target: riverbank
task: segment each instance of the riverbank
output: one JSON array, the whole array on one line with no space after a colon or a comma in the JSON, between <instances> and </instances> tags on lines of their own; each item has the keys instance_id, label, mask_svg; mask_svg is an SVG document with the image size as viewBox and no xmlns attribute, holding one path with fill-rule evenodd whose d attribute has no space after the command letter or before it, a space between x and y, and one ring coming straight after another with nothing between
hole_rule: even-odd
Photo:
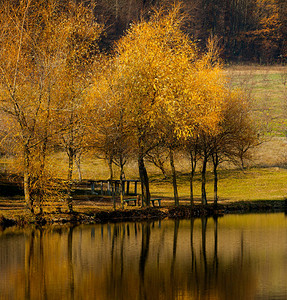
<instances>
[{"instance_id":1,"label":"riverbank","mask_svg":"<svg viewBox=\"0 0 287 300\"><path fill-rule=\"evenodd\" d=\"M145 208L135 207L130 207L126 209L121 209L113 210L109 208L101 208L76 210L72 214L64 212L57 212L38 214L34 215L26 213L18 213L14 215L13 213L0 213L0 227L19 226L25 226L30 224L41 225L39 226L58 224L58 225L71 224L71 225L105 223L112 222L137 221L157 220L162 219L189 218L212 217L221 216L227 214L260 213L285 212L287 205L286 200L266 200L264 201L249 201L231 202L215 206L211 204L204 206L200 204L195 204L192 208L188 205L181 205L177 207L172 206L154 207Z\"/></svg>"}]
</instances>

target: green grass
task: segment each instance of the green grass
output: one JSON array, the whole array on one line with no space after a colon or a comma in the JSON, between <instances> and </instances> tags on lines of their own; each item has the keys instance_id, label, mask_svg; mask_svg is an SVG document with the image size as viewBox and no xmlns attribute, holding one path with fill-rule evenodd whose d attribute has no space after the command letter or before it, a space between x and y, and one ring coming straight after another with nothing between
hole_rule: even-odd
<instances>
[{"instance_id":1,"label":"green grass","mask_svg":"<svg viewBox=\"0 0 287 300\"><path fill-rule=\"evenodd\" d=\"M244 89L250 96L250 101L252 106L254 119L260 124L268 124L268 135L283 136L286 134L287 86L287 66L235 66L235 67L226 67L226 73L230 80L232 86Z\"/></svg>"},{"instance_id":2,"label":"green grass","mask_svg":"<svg viewBox=\"0 0 287 300\"><path fill-rule=\"evenodd\" d=\"M252 168L244 171L238 170L219 170L219 178L218 193L220 201L242 201L246 200L250 201L257 200L282 200L287 198L287 170L280 168ZM163 181L160 176L153 175L151 178L151 192L153 196L163 196L172 198L173 194L171 180ZM179 194L181 199L188 199L189 195L189 178L188 174L179 174L178 178ZM213 200L213 177L211 172L208 172L207 177L207 189L208 199ZM194 193L196 198L199 199L201 194L201 188L200 175L197 173L194 184Z\"/></svg>"}]
</instances>

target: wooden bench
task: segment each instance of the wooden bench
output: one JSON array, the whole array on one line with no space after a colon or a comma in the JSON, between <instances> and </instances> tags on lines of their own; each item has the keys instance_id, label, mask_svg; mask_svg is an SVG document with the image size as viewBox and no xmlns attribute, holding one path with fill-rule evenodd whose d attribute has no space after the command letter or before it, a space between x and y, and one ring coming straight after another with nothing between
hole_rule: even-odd
<instances>
[{"instance_id":1,"label":"wooden bench","mask_svg":"<svg viewBox=\"0 0 287 300\"><path fill-rule=\"evenodd\" d=\"M137 200L139 199L136 198L134 199L124 199L123 202L128 204L130 202L134 202L135 207L137 204Z\"/></svg>"},{"instance_id":2,"label":"wooden bench","mask_svg":"<svg viewBox=\"0 0 287 300\"><path fill-rule=\"evenodd\" d=\"M161 199L159 198L157 199L151 199L151 200L153 207L155 206L154 203L156 201L158 201L158 205L160 208L161 204Z\"/></svg>"},{"instance_id":3,"label":"wooden bench","mask_svg":"<svg viewBox=\"0 0 287 300\"><path fill-rule=\"evenodd\" d=\"M124 199L123 202L128 204L130 202L134 202L135 207L137 204L138 199L136 198L134 199ZM153 202L158 201L158 205L160 208L161 204L161 199L159 198L155 199L151 199L151 200L153 207L155 207L155 203Z\"/></svg>"}]
</instances>

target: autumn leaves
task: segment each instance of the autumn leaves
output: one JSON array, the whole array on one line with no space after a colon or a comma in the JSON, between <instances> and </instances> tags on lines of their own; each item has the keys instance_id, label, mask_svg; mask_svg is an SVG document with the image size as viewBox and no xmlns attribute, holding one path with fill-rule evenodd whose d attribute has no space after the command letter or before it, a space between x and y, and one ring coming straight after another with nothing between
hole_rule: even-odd
<instances>
[{"instance_id":1,"label":"autumn leaves","mask_svg":"<svg viewBox=\"0 0 287 300\"><path fill-rule=\"evenodd\" d=\"M87 83L88 73L97 49L98 40L103 28L94 21L92 9L69 1L63 5L61 1L23 1L17 2L3 1L0 8L0 44L0 69L1 119L6 120L4 129L9 137L9 153L14 152L21 157L22 163L18 166L24 177L24 191L27 205L32 212L36 204L41 207L41 203L46 199L60 198L59 194L63 189L59 187L51 169L48 160L53 148L58 145L70 148L75 139L75 128L78 124L79 109L82 105L83 98L82 94ZM70 201L70 197L66 197L71 211Z\"/></svg>"},{"instance_id":2,"label":"autumn leaves","mask_svg":"<svg viewBox=\"0 0 287 300\"><path fill-rule=\"evenodd\" d=\"M1 8L0 58L1 76L1 118L8 120L5 130L11 137L14 147L18 148L23 158L23 165L25 197L27 205L32 212L36 203L41 208L41 203L55 195L59 197L66 197L69 210L73 210L70 192L74 162L84 149L88 150L93 149L104 154L107 160L120 166L122 180L127 159L137 158L144 205L150 206L149 182L144 158L156 147L163 147L169 154L171 165L173 165L174 151L187 145L203 136L214 137L224 133L222 125L227 118L224 113L231 100L237 95L229 90L213 47L209 47L206 53L199 53L194 43L181 29L181 16L179 6L167 11L156 11L150 19L131 26L125 35L116 43L113 55L100 54L97 44L104 28L95 22L91 8L68 1L64 8L57 0L44 3L21 1L20 6L3 4ZM57 146L66 150L69 160L66 195L61 188L55 188L57 182L49 168L48 158ZM176 191L176 173L173 167L173 181L175 192L175 203L178 204L178 195ZM201 147L196 158L204 156ZM236 107L241 104L235 101Z\"/></svg>"}]
</instances>

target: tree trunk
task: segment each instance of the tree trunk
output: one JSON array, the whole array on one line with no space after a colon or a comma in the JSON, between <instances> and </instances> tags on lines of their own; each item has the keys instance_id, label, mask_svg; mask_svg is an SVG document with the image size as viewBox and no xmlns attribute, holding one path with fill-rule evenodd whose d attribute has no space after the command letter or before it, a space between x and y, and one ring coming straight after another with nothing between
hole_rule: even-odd
<instances>
[{"instance_id":1,"label":"tree trunk","mask_svg":"<svg viewBox=\"0 0 287 300\"><path fill-rule=\"evenodd\" d=\"M199 149L198 142L199 137L195 137L197 138L190 140L189 150L190 160L191 169L190 176L190 202L191 208L194 204L194 194L193 183L195 172L197 166L197 162L199 153Z\"/></svg>"},{"instance_id":2,"label":"tree trunk","mask_svg":"<svg viewBox=\"0 0 287 300\"><path fill-rule=\"evenodd\" d=\"M122 155L120 158L120 199L122 207L123 209L124 207L124 181L123 183L124 177L124 165Z\"/></svg>"},{"instance_id":3,"label":"tree trunk","mask_svg":"<svg viewBox=\"0 0 287 300\"><path fill-rule=\"evenodd\" d=\"M193 185L194 171L191 171L190 176L190 204L192 208L194 205L194 198Z\"/></svg>"},{"instance_id":4,"label":"tree trunk","mask_svg":"<svg viewBox=\"0 0 287 300\"><path fill-rule=\"evenodd\" d=\"M32 196L31 195L31 191L30 187L31 183L30 170L30 152L27 145L24 148L24 192L26 207L31 211L29 212L34 213L33 200Z\"/></svg>"},{"instance_id":5,"label":"tree trunk","mask_svg":"<svg viewBox=\"0 0 287 300\"><path fill-rule=\"evenodd\" d=\"M40 210L40 214L44 213L43 212L42 204L44 200L45 189L47 192L47 187L43 185L47 185L48 184L45 180L44 178L46 162L47 149L48 139L47 135L48 135L46 130L45 135L45 140L44 138L43 144L41 148L40 159L41 160L40 167L39 177L37 179L36 177L37 183L37 187L38 185L37 192L37 200Z\"/></svg>"},{"instance_id":6,"label":"tree trunk","mask_svg":"<svg viewBox=\"0 0 287 300\"><path fill-rule=\"evenodd\" d=\"M71 198L72 180L73 171L74 159L74 152L72 148L70 147L69 146L68 153L68 157L69 161L68 166L68 180L67 197L67 201L68 209L70 213L73 212L72 197Z\"/></svg>"},{"instance_id":7,"label":"tree trunk","mask_svg":"<svg viewBox=\"0 0 287 300\"><path fill-rule=\"evenodd\" d=\"M76 158L75 156L75 161L78 172L79 181L81 182L82 181L82 177L81 164L81 155L79 154Z\"/></svg>"},{"instance_id":8,"label":"tree trunk","mask_svg":"<svg viewBox=\"0 0 287 300\"><path fill-rule=\"evenodd\" d=\"M213 161L213 165L214 181L214 203L215 207L217 205L218 197L218 174L217 169L219 162L218 155L215 153L212 157Z\"/></svg>"},{"instance_id":9,"label":"tree trunk","mask_svg":"<svg viewBox=\"0 0 287 300\"><path fill-rule=\"evenodd\" d=\"M202 204L205 205L207 204L206 189L206 171L207 163L207 159L206 155L204 155L202 169Z\"/></svg>"},{"instance_id":10,"label":"tree trunk","mask_svg":"<svg viewBox=\"0 0 287 300\"><path fill-rule=\"evenodd\" d=\"M167 179L167 176L165 168L164 169L163 165L160 165L159 167L164 177L164 179Z\"/></svg>"},{"instance_id":11,"label":"tree trunk","mask_svg":"<svg viewBox=\"0 0 287 300\"><path fill-rule=\"evenodd\" d=\"M150 206L150 199L149 180L148 175L145 167L143 154L143 150L144 149L140 148L138 156L138 160L139 174L141 182L142 200L142 206Z\"/></svg>"},{"instance_id":12,"label":"tree trunk","mask_svg":"<svg viewBox=\"0 0 287 300\"><path fill-rule=\"evenodd\" d=\"M110 156L108 159L108 164L110 175L110 180L113 180L113 168L112 164L113 162L113 158Z\"/></svg>"},{"instance_id":13,"label":"tree trunk","mask_svg":"<svg viewBox=\"0 0 287 300\"><path fill-rule=\"evenodd\" d=\"M218 197L218 178L217 167L214 167L214 205L217 205Z\"/></svg>"},{"instance_id":14,"label":"tree trunk","mask_svg":"<svg viewBox=\"0 0 287 300\"><path fill-rule=\"evenodd\" d=\"M194 198L193 185L193 181L196 168L196 157L194 156L193 155L192 151L190 151L190 160L191 164L190 181L190 205L193 206L194 204Z\"/></svg>"},{"instance_id":15,"label":"tree trunk","mask_svg":"<svg viewBox=\"0 0 287 300\"><path fill-rule=\"evenodd\" d=\"M172 178L173 184L174 195L175 205L177 206L179 205L179 201L177 185L176 176L176 172L174 164L174 153L172 149L170 148L169 150L170 162L172 174Z\"/></svg>"},{"instance_id":16,"label":"tree trunk","mask_svg":"<svg viewBox=\"0 0 287 300\"><path fill-rule=\"evenodd\" d=\"M113 205L113 209L116 210L116 202L115 191L116 193L115 189L115 185L113 181L113 179L110 180L112 199Z\"/></svg>"},{"instance_id":17,"label":"tree trunk","mask_svg":"<svg viewBox=\"0 0 287 300\"><path fill-rule=\"evenodd\" d=\"M162 173L164 177L164 179L167 179L167 176L166 171L164 167L164 163L162 161L158 160L159 161L153 161L154 165L159 168Z\"/></svg>"}]
</instances>

